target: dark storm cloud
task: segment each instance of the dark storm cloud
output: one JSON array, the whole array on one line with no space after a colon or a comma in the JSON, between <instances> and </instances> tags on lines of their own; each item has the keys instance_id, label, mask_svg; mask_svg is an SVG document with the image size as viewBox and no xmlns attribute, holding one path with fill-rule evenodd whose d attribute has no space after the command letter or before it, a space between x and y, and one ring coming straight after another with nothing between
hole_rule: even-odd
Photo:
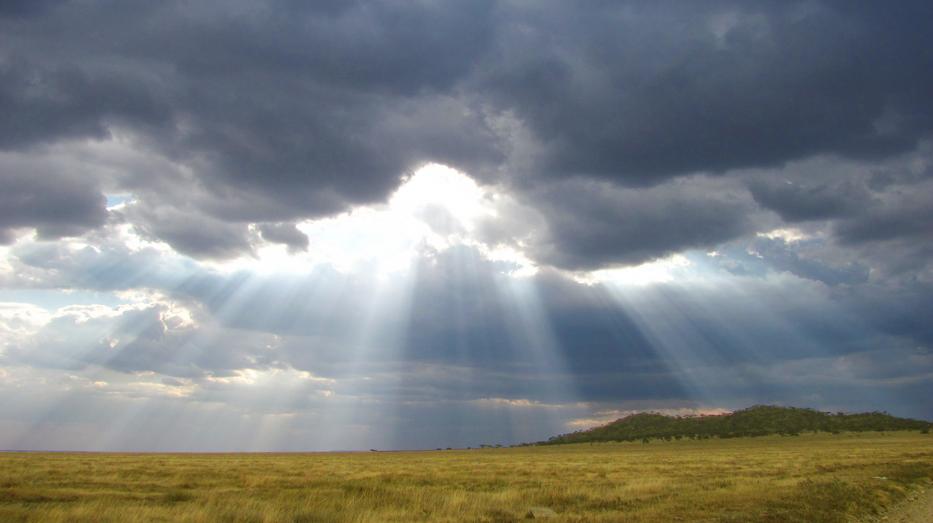
<instances>
[{"instance_id":1,"label":"dark storm cloud","mask_svg":"<svg viewBox=\"0 0 933 523\"><path fill-rule=\"evenodd\" d=\"M907 177L904 181L885 186L883 190L875 193L876 197L873 202L849 217L835 221L830 228L841 252L848 252L850 256L856 256L873 267L878 278L897 278L901 284L910 281L929 282L933 276L933 235L929 225L933 219L933 182L928 178Z\"/></svg>"},{"instance_id":2,"label":"dark storm cloud","mask_svg":"<svg viewBox=\"0 0 933 523\"><path fill-rule=\"evenodd\" d=\"M573 174L600 176L629 185L649 184L677 174L698 171L720 172L739 167L771 166L818 153L831 153L862 158L876 158L912 148L933 127L933 107L927 94L933 87L933 73L930 35L922 21L933 14L927 2L903 2L891 7L872 3L792 2L683 4L676 2L588 4L586 8L563 2L508 4L497 41L498 58L482 77L482 86L499 107L512 111L530 129L542 152L530 163L558 177Z\"/></svg>"},{"instance_id":3,"label":"dark storm cloud","mask_svg":"<svg viewBox=\"0 0 933 523\"><path fill-rule=\"evenodd\" d=\"M908 338L915 344L912 348L930 352L933 345L933 326L929 320L929 313L933 308L933 285L928 282L908 282L900 286L868 286L854 289L849 297L848 307L864 318L877 329Z\"/></svg>"},{"instance_id":4,"label":"dark storm cloud","mask_svg":"<svg viewBox=\"0 0 933 523\"><path fill-rule=\"evenodd\" d=\"M61 172L36 172L28 162L6 161L0 158L0 240L6 238L10 242L13 238L11 229L35 227L40 238L46 239L78 235L103 224L107 218L106 199L94 181L82 181Z\"/></svg>"},{"instance_id":5,"label":"dark storm cloud","mask_svg":"<svg viewBox=\"0 0 933 523\"><path fill-rule=\"evenodd\" d=\"M0 108L5 116L0 126L0 149L9 150L66 139L104 139L110 136L109 125L123 123L141 125L163 124L171 108L155 100L144 80L120 71L87 71L74 64L38 65L6 47L5 59L0 59ZM0 18L0 26L5 25Z\"/></svg>"},{"instance_id":6,"label":"dark storm cloud","mask_svg":"<svg viewBox=\"0 0 933 523\"><path fill-rule=\"evenodd\" d=\"M0 148L23 151L68 140L106 140L115 135L132 137L132 147L183 166L187 176L127 172L113 180L115 190L131 190L149 211L176 206L196 224L204 214L203 234L196 238L145 223L140 226L195 257L249 252L241 233L211 224L209 218L241 224L290 221L340 212L354 204L383 200L406 173L429 160L449 164L486 180L502 179L533 190L542 178L596 177L627 186L653 185L683 174L772 166L819 154L875 160L912 149L933 127L931 40L924 23L931 15L927 2L899 2L895 5L826 2L592 3L581 6L558 2L397 3L373 1L304 4L79 2L5 3L0 48ZM557 210L554 227L580 240L554 246L581 252L549 253L550 259L580 268L600 263L625 263L654 257L684 246L705 245L737 235L745 220L714 201L688 204L697 226L667 227L668 239L656 228L657 245L629 250L624 233L619 247L594 253L593 242L616 240L612 233L582 231ZM791 221L834 218L862 204L865 194L815 180L791 192L768 180L752 186L757 202ZM598 228L608 220L641 219L640 209L581 220ZM732 216L738 224L731 230L715 216ZM646 210L645 221L655 224L662 218Z\"/></svg>"},{"instance_id":7,"label":"dark storm cloud","mask_svg":"<svg viewBox=\"0 0 933 523\"><path fill-rule=\"evenodd\" d=\"M50 8L67 0L6 0L0 4L0 16L25 16L38 14Z\"/></svg>"},{"instance_id":8,"label":"dark storm cloud","mask_svg":"<svg viewBox=\"0 0 933 523\"><path fill-rule=\"evenodd\" d=\"M489 5L480 1L454 6L423 4L344 4L324 9L295 3L285 6L160 4L67 4L43 17L6 20L1 101L8 115L0 132L0 146L20 148L67 138L104 139L112 128L137 135L139 144L193 166L199 184L210 184L217 208L228 191L255 193L257 202L244 201L237 212L224 211L225 220L271 220L334 213L352 204L381 199L398 184L402 175L430 160L477 167L500 156L480 113L460 99L451 86L471 67L489 35ZM276 206L263 205L266 198L275 198ZM160 193L144 194L145 199L159 199Z\"/></svg>"},{"instance_id":9,"label":"dark storm cloud","mask_svg":"<svg viewBox=\"0 0 933 523\"><path fill-rule=\"evenodd\" d=\"M292 223L272 223L268 224L262 224L258 227L263 239L269 242L280 243L288 246L289 251L307 251L309 243L308 237L303 233Z\"/></svg>"},{"instance_id":10,"label":"dark storm cloud","mask_svg":"<svg viewBox=\"0 0 933 523\"><path fill-rule=\"evenodd\" d=\"M751 192L758 204L779 214L783 220L790 223L811 220L822 220L842 217L859 212L871 203L871 197L866 189L851 182L835 185L819 184L807 186L788 181L758 179L749 184Z\"/></svg>"},{"instance_id":11,"label":"dark storm cloud","mask_svg":"<svg viewBox=\"0 0 933 523\"><path fill-rule=\"evenodd\" d=\"M854 244L865 242L910 239L925 243L933 241L933 229L930 225L933 221L933 191L930 187L925 190L914 188L911 194L898 195L897 200L866 209L857 218L839 223L836 229L837 236L845 243Z\"/></svg>"},{"instance_id":12,"label":"dark storm cloud","mask_svg":"<svg viewBox=\"0 0 933 523\"><path fill-rule=\"evenodd\" d=\"M688 249L711 247L751 231L755 222L751 216L755 207L744 194L718 184L710 186L703 180L685 180L648 189L619 189L605 183L591 182L567 182L544 186L529 197L546 221L546 235L530 245L535 259L563 268L578 270L587 270L622 264L637 264Z\"/></svg>"},{"instance_id":13,"label":"dark storm cloud","mask_svg":"<svg viewBox=\"0 0 933 523\"><path fill-rule=\"evenodd\" d=\"M145 238L153 240L163 240L170 244L176 251L194 257L220 259L229 258L252 252L251 233L245 224L220 220L210 216L203 215L195 210L184 210L169 206L153 208L132 205L123 212L135 225L135 229Z\"/></svg>"}]
</instances>

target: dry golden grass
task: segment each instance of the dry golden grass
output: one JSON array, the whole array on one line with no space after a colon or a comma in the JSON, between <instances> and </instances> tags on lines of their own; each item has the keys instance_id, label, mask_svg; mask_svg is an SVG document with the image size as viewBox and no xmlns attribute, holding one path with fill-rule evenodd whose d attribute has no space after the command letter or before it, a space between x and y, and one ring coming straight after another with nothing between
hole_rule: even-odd
<instances>
[{"instance_id":1,"label":"dry golden grass","mask_svg":"<svg viewBox=\"0 0 933 523\"><path fill-rule=\"evenodd\" d=\"M0 521L254 521L258 522L299 521L510 521L523 519L531 506L551 507L559 516L550 521L847 521L853 516L869 514L900 499L909 486L933 482L933 436L914 433L819 435L743 439L583 445L456 451L307 454L130 454L0 453Z\"/></svg>"}]
</instances>

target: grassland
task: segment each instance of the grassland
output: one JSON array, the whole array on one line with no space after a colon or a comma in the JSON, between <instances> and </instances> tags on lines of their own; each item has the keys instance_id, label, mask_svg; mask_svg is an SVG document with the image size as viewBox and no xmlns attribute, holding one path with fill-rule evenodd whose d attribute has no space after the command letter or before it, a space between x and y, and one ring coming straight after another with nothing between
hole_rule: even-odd
<instances>
[{"instance_id":1,"label":"grassland","mask_svg":"<svg viewBox=\"0 0 933 523\"><path fill-rule=\"evenodd\" d=\"M548 521L845 521L874 513L903 498L910 488L933 483L933 435L902 432L697 440L643 443L608 443L459 451L304 454L138 454L0 453L0 521L359 521L522 521L531 506L549 507L559 515Z\"/></svg>"}]
</instances>

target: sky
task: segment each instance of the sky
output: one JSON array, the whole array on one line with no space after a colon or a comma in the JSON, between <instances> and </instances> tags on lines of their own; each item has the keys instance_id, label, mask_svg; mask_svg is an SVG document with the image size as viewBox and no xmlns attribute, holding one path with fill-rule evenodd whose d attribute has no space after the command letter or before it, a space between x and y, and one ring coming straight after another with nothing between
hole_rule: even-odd
<instances>
[{"instance_id":1,"label":"sky","mask_svg":"<svg viewBox=\"0 0 933 523\"><path fill-rule=\"evenodd\" d=\"M216 1L7 0L0 7L0 449L232 451L435 448L536 441L645 410L681 415L725 412L758 404L791 405L833 411L882 411L933 420L933 31L933 4L923 1L604 2L524 1Z\"/></svg>"}]
</instances>

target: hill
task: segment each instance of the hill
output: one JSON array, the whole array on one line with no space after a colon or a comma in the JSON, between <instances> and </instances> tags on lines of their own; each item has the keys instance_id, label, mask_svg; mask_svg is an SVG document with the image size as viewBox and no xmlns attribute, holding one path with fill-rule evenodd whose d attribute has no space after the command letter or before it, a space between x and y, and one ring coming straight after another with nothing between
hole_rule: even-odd
<instances>
[{"instance_id":1,"label":"hill","mask_svg":"<svg viewBox=\"0 0 933 523\"><path fill-rule=\"evenodd\" d=\"M769 406L754 406L731 414L685 417L668 416L656 413L641 413L628 416L599 427L556 436L538 444L557 444L612 441L633 441L657 438L664 439L679 439L683 438L704 439L712 437L724 438L773 435L797 435L803 432L850 432L916 430L929 431L933 424L926 421L896 417L884 412L858 413L854 414L830 413L804 408Z\"/></svg>"}]
</instances>

